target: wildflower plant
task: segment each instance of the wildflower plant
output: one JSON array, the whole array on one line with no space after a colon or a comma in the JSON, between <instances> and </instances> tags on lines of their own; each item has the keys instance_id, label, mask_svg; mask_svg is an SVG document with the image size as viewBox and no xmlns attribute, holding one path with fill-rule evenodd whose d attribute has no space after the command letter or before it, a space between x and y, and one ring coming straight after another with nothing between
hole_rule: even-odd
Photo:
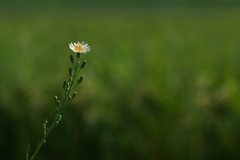
<instances>
[{"instance_id":1,"label":"wildflower plant","mask_svg":"<svg viewBox=\"0 0 240 160\"><path fill-rule=\"evenodd\" d=\"M56 107L56 112L54 120L52 121L50 125L49 124L47 119L43 124L43 134L42 138L38 142L35 149L32 154L30 157L30 145L27 146L26 151L26 160L34 160L34 159L38 153L43 144L45 144L48 136L53 129L58 126L58 125L62 118L62 111L66 104L71 101L76 97L77 93L77 92L72 93L72 90L80 84L83 80L83 76L79 76L79 72L84 68L86 64L86 60L80 61L80 58L82 53L87 54L85 53L90 52L90 46L89 46L83 42L82 43L78 42L79 43L71 43L70 42L69 47L72 51L76 53L76 56L70 55L70 61L72 65L72 67L68 69L69 75L69 76L68 80L63 82L63 87L65 94L64 93L64 97L61 101L56 95L54 98L55 103Z\"/></svg>"}]
</instances>

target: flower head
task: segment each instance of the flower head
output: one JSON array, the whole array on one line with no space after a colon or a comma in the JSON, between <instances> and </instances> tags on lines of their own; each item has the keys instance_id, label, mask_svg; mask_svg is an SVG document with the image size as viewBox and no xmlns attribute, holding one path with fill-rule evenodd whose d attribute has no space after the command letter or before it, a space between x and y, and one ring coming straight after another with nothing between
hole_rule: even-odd
<instances>
[{"instance_id":1,"label":"flower head","mask_svg":"<svg viewBox=\"0 0 240 160\"><path fill-rule=\"evenodd\" d=\"M73 52L80 53L85 53L86 55L86 52L90 52L90 46L87 45L89 44L84 44L84 40L82 43L78 42L79 43L72 43L72 41L69 45L69 47Z\"/></svg>"}]
</instances>

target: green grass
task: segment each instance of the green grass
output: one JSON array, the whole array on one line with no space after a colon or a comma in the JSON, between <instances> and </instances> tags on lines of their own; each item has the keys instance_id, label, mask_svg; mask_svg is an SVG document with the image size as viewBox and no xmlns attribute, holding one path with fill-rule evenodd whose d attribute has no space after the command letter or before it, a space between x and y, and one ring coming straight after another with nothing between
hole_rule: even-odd
<instances>
[{"instance_id":1,"label":"green grass","mask_svg":"<svg viewBox=\"0 0 240 160\"><path fill-rule=\"evenodd\" d=\"M139 160L180 159L202 160L211 159L235 159L239 158L240 140L240 94L239 90L240 70L239 62L240 58L240 25L238 8L234 5L234 9L228 8L170 8L162 8L151 10L112 10L108 9L62 10L56 11L7 14L1 13L0 18L0 57L1 61L0 84L0 125L2 129L0 136L1 159L24 159L25 146L29 143L33 146L42 133L42 123L46 117L53 118L54 112L53 95L61 96L61 86L68 73L70 51L68 47L69 42L86 41L92 48L90 53L83 57L89 62L82 73L85 78L82 85L77 90L79 95L70 106L66 107L62 123L50 136L48 141L39 154L39 159L104 160L120 160L135 159Z\"/></svg>"}]
</instances>

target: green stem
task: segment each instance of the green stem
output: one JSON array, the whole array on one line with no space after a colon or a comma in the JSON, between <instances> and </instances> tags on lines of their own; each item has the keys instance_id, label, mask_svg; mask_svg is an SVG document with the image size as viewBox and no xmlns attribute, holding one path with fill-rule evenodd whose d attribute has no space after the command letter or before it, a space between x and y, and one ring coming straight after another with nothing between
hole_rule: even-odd
<instances>
[{"instance_id":1,"label":"green stem","mask_svg":"<svg viewBox=\"0 0 240 160\"><path fill-rule=\"evenodd\" d=\"M39 151L41 147L46 141L46 139L49 134L52 130L56 124L58 117L57 119L57 115L60 116L58 114L60 113L56 114L55 118L50 127L47 131L47 132L43 137L39 143L38 143L36 148L33 154L30 159L31 160L33 160Z\"/></svg>"},{"instance_id":2,"label":"green stem","mask_svg":"<svg viewBox=\"0 0 240 160\"><path fill-rule=\"evenodd\" d=\"M78 73L79 73L80 69L77 69L74 67L73 66L74 72L73 76L70 76L70 78L72 77L71 81L68 83L70 83L69 90L66 91L64 100L61 106L58 106L58 109L56 114L54 120L49 128L47 128L46 132L39 143L37 145L35 150L30 159L31 160L33 160L39 151L42 146L42 145L46 143L46 140L51 131L58 125L59 121L59 117L61 116L61 112L64 107L66 104L68 100L69 95L72 89L74 88L73 85L74 82ZM27 154L27 160L28 160L28 152ZM76 62L75 67L77 64ZM78 60L79 62L79 59Z\"/></svg>"}]
</instances>

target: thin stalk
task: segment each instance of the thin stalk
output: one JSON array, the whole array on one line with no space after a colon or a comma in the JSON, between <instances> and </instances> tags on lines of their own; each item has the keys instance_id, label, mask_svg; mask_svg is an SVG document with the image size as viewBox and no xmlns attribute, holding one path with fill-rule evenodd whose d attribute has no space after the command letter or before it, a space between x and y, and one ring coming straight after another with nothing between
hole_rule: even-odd
<instances>
[{"instance_id":1,"label":"thin stalk","mask_svg":"<svg viewBox=\"0 0 240 160\"><path fill-rule=\"evenodd\" d=\"M60 120L59 117L60 119L62 109L64 108L69 99L69 95L72 89L76 87L73 87L74 82L76 78L76 77L81 69L78 66L77 68L77 63L73 64L73 66L74 73L70 77L69 85L70 85L68 90L66 90L65 96L62 105L58 106L57 108L57 112L54 119L49 128L46 128L46 131L43 136L39 143L37 144L36 148L31 157L30 160L34 160L34 159L42 146L42 145L46 143L46 140L51 131L57 126ZM29 153L26 154L26 159L28 160L28 155ZM79 57L78 60L77 62L79 62ZM46 123L45 124L46 126Z\"/></svg>"}]
</instances>

